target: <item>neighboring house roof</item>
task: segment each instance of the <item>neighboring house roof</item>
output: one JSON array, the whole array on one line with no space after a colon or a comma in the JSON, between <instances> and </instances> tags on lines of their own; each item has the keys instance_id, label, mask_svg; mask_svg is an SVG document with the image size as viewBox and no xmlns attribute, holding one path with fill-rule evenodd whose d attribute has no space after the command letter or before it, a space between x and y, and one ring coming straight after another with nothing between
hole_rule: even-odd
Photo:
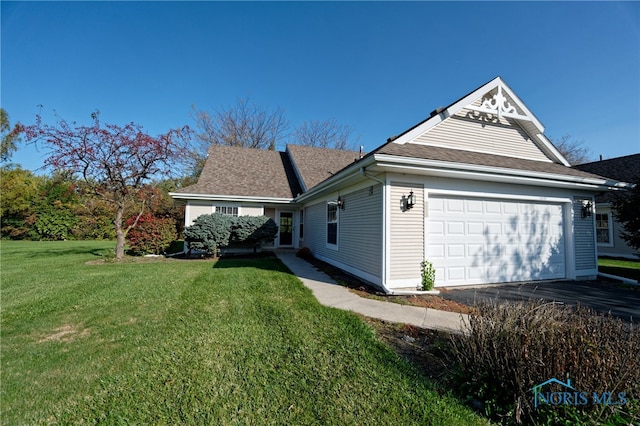
<instances>
[{"instance_id":1,"label":"neighboring house roof","mask_svg":"<svg viewBox=\"0 0 640 426\"><path fill-rule=\"evenodd\" d=\"M632 182L640 176L640 152L639 154L635 154L598 161L577 165L575 168L602 176L608 177L619 181Z\"/></svg>"},{"instance_id":2,"label":"neighboring house roof","mask_svg":"<svg viewBox=\"0 0 640 426\"><path fill-rule=\"evenodd\" d=\"M287 151L290 155L298 176L300 179L303 193L334 175L335 173L357 161L360 157L360 153L355 151L313 147L300 145L287 145Z\"/></svg>"},{"instance_id":3,"label":"neighboring house roof","mask_svg":"<svg viewBox=\"0 0 640 426\"><path fill-rule=\"evenodd\" d=\"M275 151L229 146L212 146L209 150L207 160L197 183L174 192L176 195L185 194L253 197L292 199L301 192L295 173L286 153Z\"/></svg>"},{"instance_id":4,"label":"neighboring house roof","mask_svg":"<svg viewBox=\"0 0 640 426\"><path fill-rule=\"evenodd\" d=\"M577 169L624 182L631 183L635 183L640 177L640 153L630 155L592 162L573 166ZM614 194L606 193L596 196L596 203L606 204L614 200Z\"/></svg>"}]
</instances>

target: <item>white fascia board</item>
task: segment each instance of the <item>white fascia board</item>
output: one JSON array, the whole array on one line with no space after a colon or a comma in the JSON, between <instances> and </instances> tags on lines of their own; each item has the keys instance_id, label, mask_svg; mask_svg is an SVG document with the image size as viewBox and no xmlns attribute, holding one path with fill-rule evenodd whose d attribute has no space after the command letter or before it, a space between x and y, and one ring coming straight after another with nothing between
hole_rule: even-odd
<instances>
[{"instance_id":1,"label":"white fascia board","mask_svg":"<svg viewBox=\"0 0 640 426\"><path fill-rule=\"evenodd\" d=\"M562 164L568 167L571 167L571 165L565 158L555 147L552 143L544 134L540 133L535 136L544 144L544 145L556 158L562 162Z\"/></svg>"},{"instance_id":2,"label":"white fascia board","mask_svg":"<svg viewBox=\"0 0 640 426\"><path fill-rule=\"evenodd\" d=\"M469 179L486 180L509 183L519 182L525 184L533 184L547 186L552 182L557 186L570 186L593 190L604 190L625 187L618 182L602 179L576 177L572 176L495 167L421 159L391 156L379 154L375 156L377 166L398 171L405 170L405 173L413 171L429 171L437 175Z\"/></svg>"},{"instance_id":3,"label":"white fascia board","mask_svg":"<svg viewBox=\"0 0 640 426\"><path fill-rule=\"evenodd\" d=\"M247 196L219 195L211 194L180 193L170 192L169 195L175 199L195 200L212 201L248 202L263 203L272 203L291 204L294 200L291 198L263 197Z\"/></svg>"},{"instance_id":4,"label":"white fascia board","mask_svg":"<svg viewBox=\"0 0 640 426\"><path fill-rule=\"evenodd\" d=\"M528 109L524 103L511 89L499 76L496 80L499 80L499 84L501 85L503 90L506 91L509 96L516 102L517 102L519 107L523 110L530 120L538 128L540 133L543 133L545 129L543 125L532 112Z\"/></svg>"}]
</instances>

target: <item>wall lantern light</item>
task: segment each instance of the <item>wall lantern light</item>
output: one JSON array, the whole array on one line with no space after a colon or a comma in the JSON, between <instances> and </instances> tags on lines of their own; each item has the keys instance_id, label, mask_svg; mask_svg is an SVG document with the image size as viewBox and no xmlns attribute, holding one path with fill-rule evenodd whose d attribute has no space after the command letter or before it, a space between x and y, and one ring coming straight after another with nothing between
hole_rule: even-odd
<instances>
[{"instance_id":1,"label":"wall lantern light","mask_svg":"<svg viewBox=\"0 0 640 426\"><path fill-rule=\"evenodd\" d=\"M339 208L344 211L345 205L344 199L340 196L338 196L337 203L338 208Z\"/></svg>"},{"instance_id":2,"label":"wall lantern light","mask_svg":"<svg viewBox=\"0 0 640 426\"><path fill-rule=\"evenodd\" d=\"M582 218L590 217L592 216L593 204L590 202L592 201L584 200L582 204Z\"/></svg>"},{"instance_id":3,"label":"wall lantern light","mask_svg":"<svg viewBox=\"0 0 640 426\"><path fill-rule=\"evenodd\" d=\"M411 190L408 196L403 195L401 200L403 207L405 211L411 209L415 205L416 201L416 197L412 190Z\"/></svg>"}]
</instances>

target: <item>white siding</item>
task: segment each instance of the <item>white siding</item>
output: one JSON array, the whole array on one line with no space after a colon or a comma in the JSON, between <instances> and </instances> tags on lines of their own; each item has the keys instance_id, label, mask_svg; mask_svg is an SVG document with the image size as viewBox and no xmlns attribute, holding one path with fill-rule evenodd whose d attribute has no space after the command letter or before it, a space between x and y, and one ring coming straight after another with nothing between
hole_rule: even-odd
<instances>
[{"instance_id":1,"label":"white siding","mask_svg":"<svg viewBox=\"0 0 640 426\"><path fill-rule=\"evenodd\" d=\"M381 282L382 266L383 205L382 198L382 185L376 185L359 190L340 194L344 201L346 208L338 210L339 219L338 224L338 240L337 249L327 247L326 243L327 239L326 231L327 207L326 201L337 199L337 195L332 198L305 208L305 228L304 245L312 250L313 254L330 262L334 261L342 265L349 267L348 271L366 279L377 278L375 284Z\"/></svg>"},{"instance_id":2,"label":"white siding","mask_svg":"<svg viewBox=\"0 0 640 426\"><path fill-rule=\"evenodd\" d=\"M264 210L262 206L241 206L239 210L239 215L242 216L262 216Z\"/></svg>"},{"instance_id":3,"label":"white siding","mask_svg":"<svg viewBox=\"0 0 640 426\"><path fill-rule=\"evenodd\" d=\"M512 119L504 118L486 121L481 118L487 116L480 113L463 109L458 113L416 138L412 143L416 143L447 148L478 152L547 162L551 162L535 144L524 130Z\"/></svg>"},{"instance_id":4,"label":"white siding","mask_svg":"<svg viewBox=\"0 0 640 426\"><path fill-rule=\"evenodd\" d=\"M595 227L594 216L582 218L582 212L583 200L593 202L593 199L588 199L576 198L573 203L574 215L574 231L575 253L575 260L577 275L580 276L580 270L593 270L597 267L595 241Z\"/></svg>"},{"instance_id":5,"label":"white siding","mask_svg":"<svg viewBox=\"0 0 640 426\"><path fill-rule=\"evenodd\" d=\"M392 182L390 188L390 269L389 274L390 280L389 287L400 287L417 286L420 281L420 265L424 258L424 196L423 185ZM417 202L411 210L403 211L401 203L402 197L408 195L412 189L417 198Z\"/></svg>"},{"instance_id":6,"label":"white siding","mask_svg":"<svg viewBox=\"0 0 640 426\"><path fill-rule=\"evenodd\" d=\"M188 217L186 217L186 226L191 226L196 218L204 214L212 214L214 211L214 204L196 204L188 203Z\"/></svg>"}]
</instances>

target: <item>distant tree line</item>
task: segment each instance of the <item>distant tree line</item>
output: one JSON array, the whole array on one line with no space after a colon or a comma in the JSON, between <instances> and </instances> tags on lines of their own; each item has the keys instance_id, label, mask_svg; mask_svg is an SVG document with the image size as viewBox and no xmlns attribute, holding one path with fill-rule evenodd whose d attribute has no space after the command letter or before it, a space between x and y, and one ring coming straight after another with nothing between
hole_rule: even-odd
<instances>
[{"instance_id":1,"label":"distant tree line","mask_svg":"<svg viewBox=\"0 0 640 426\"><path fill-rule=\"evenodd\" d=\"M117 210L117 206L95 193L89 185L69 172L54 171L51 175L38 175L14 165L3 165L0 169L0 191L2 195L2 202L0 206L0 234L3 239L54 240L82 240L87 239L114 240L116 236L114 221ZM174 238L182 231L184 223L184 208L175 204L168 193L186 184L193 183L193 180L184 178L153 181L140 189L146 199L143 221L147 226L155 221L171 222ZM139 211L137 206L132 205L126 207L123 214L129 225L138 215Z\"/></svg>"}]
</instances>

